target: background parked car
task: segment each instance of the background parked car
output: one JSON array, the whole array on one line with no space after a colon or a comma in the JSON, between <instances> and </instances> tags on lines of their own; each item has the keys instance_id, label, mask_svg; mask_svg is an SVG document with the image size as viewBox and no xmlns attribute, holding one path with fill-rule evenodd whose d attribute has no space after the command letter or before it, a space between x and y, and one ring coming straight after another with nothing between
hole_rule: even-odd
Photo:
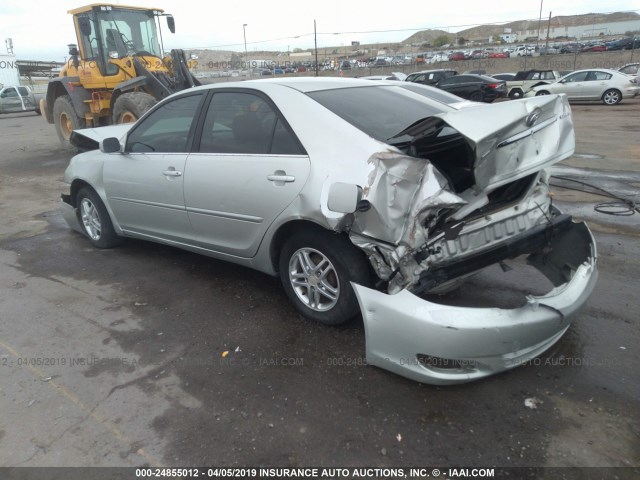
<instances>
[{"instance_id":1,"label":"background parked car","mask_svg":"<svg viewBox=\"0 0 640 480\"><path fill-rule=\"evenodd\" d=\"M591 45L587 45L583 46L582 51L583 52L600 52L607 51L607 46L604 44L593 44Z\"/></svg>"},{"instance_id":2,"label":"background parked car","mask_svg":"<svg viewBox=\"0 0 640 480\"><path fill-rule=\"evenodd\" d=\"M380 58L379 58L375 60L371 66L372 67L376 68L379 67L384 67L389 65L389 63L386 59Z\"/></svg>"},{"instance_id":3,"label":"background parked car","mask_svg":"<svg viewBox=\"0 0 640 480\"><path fill-rule=\"evenodd\" d=\"M449 55L443 52L439 52L435 54L429 59L428 63L446 62L449 58Z\"/></svg>"},{"instance_id":4,"label":"background parked car","mask_svg":"<svg viewBox=\"0 0 640 480\"><path fill-rule=\"evenodd\" d=\"M635 76L639 75L639 71L640 63L629 63L618 69L620 72L628 75Z\"/></svg>"},{"instance_id":5,"label":"background parked car","mask_svg":"<svg viewBox=\"0 0 640 480\"><path fill-rule=\"evenodd\" d=\"M530 46L522 45L516 47L512 55L513 56L519 57L524 56L532 56L535 50L535 48Z\"/></svg>"},{"instance_id":6,"label":"background parked car","mask_svg":"<svg viewBox=\"0 0 640 480\"><path fill-rule=\"evenodd\" d=\"M532 96L563 93L572 101L601 101L607 105L615 105L623 100L637 96L640 92L637 77L630 77L618 71L605 69L593 69L576 71L551 84L534 87L526 96Z\"/></svg>"},{"instance_id":7,"label":"background parked car","mask_svg":"<svg viewBox=\"0 0 640 480\"><path fill-rule=\"evenodd\" d=\"M25 86L3 86L0 83L0 113L10 113L34 111L38 114L40 114L39 106L30 88Z\"/></svg>"},{"instance_id":8,"label":"background parked car","mask_svg":"<svg viewBox=\"0 0 640 480\"><path fill-rule=\"evenodd\" d=\"M516 75L515 73L497 73L499 74L494 74L490 76L493 77L493 78L504 81L506 82L514 79Z\"/></svg>"},{"instance_id":9,"label":"background parked car","mask_svg":"<svg viewBox=\"0 0 640 480\"><path fill-rule=\"evenodd\" d=\"M393 72L392 74L388 75L378 75L359 77L360 78L370 80L385 80L400 81L404 81L407 77L407 75L401 72Z\"/></svg>"},{"instance_id":10,"label":"background parked car","mask_svg":"<svg viewBox=\"0 0 640 480\"><path fill-rule=\"evenodd\" d=\"M458 74L458 72L454 70L439 69L437 70L429 70L417 72L408 75L405 81L418 83L426 85L434 85L444 78L448 78L454 76Z\"/></svg>"},{"instance_id":11,"label":"background parked car","mask_svg":"<svg viewBox=\"0 0 640 480\"><path fill-rule=\"evenodd\" d=\"M563 45L560 49L560 54L576 53L580 52L582 48L582 45L578 43L570 43Z\"/></svg>"},{"instance_id":12,"label":"background parked car","mask_svg":"<svg viewBox=\"0 0 640 480\"><path fill-rule=\"evenodd\" d=\"M628 50L640 48L640 38L634 38L628 37L626 38L620 39L613 42L607 44L608 50Z\"/></svg>"},{"instance_id":13,"label":"background parked car","mask_svg":"<svg viewBox=\"0 0 640 480\"><path fill-rule=\"evenodd\" d=\"M551 46L544 46L540 47L539 52L540 55L552 55L560 53L560 49L557 47L553 46L549 45Z\"/></svg>"},{"instance_id":14,"label":"background parked car","mask_svg":"<svg viewBox=\"0 0 640 480\"><path fill-rule=\"evenodd\" d=\"M552 70L526 70L518 72L513 79L507 82L507 95L512 99L520 98L533 87L538 85L550 83L561 78L561 76L559 72Z\"/></svg>"},{"instance_id":15,"label":"background parked car","mask_svg":"<svg viewBox=\"0 0 640 480\"><path fill-rule=\"evenodd\" d=\"M466 59L465 54L462 52L455 52L449 56L449 61L462 61Z\"/></svg>"},{"instance_id":16,"label":"background parked car","mask_svg":"<svg viewBox=\"0 0 640 480\"><path fill-rule=\"evenodd\" d=\"M463 98L479 102L491 103L496 99L506 95L506 91L505 82L491 77L480 75L465 74L442 79L436 85L436 87Z\"/></svg>"}]
</instances>

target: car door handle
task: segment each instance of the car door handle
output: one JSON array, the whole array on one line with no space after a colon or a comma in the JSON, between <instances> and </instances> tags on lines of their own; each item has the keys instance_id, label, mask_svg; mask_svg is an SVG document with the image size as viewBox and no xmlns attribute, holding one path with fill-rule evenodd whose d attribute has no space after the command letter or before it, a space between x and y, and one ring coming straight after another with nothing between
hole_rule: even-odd
<instances>
[{"instance_id":1,"label":"car door handle","mask_svg":"<svg viewBox=\"0 0 640 480\"><path fill-rule=\"evenodd\" d=\"M295 177L290 175L286 175L284 172L280 173L281 172L277 172L275 173L267 176L267 180L274 182L281 182L288 183L293 182L295 181Z\"/></svg>"},{"instance_id":2,"label":"car door handle","mask_svg":"<svg viewBox=\"0 0 640 480\"><path fill-rule=\"evenodd\" d=\"M163 175L167 177L178 177L182 176L182 172L174 169L170 169L162 172Z\"/></svg>"}]
</instances>

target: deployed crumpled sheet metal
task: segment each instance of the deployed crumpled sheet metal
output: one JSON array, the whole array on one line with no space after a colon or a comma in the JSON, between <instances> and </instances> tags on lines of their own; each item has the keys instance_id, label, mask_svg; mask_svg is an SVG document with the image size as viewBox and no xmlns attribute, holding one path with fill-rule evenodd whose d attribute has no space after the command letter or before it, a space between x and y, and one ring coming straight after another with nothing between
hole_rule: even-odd
<instances>
[{"instance_id":1,"label":"deployed crumpled sheet metal","mask_svg":"<svg viewBox=\"0 0 640 480\"><path fill-rule=\"evenodd\" d=\"M572 319L590 295L597 281L596 244L585 223L572 223L570 228L551 240L548 255L535 255L530 258L530 263L545 274L557 286L544 296L526 296L526 305L514 309L457 307L437 304L416 296L405 289L393 296L352 283L359 301L365 325L367 359L368 363L421 382L433 384L450 384L466 382L516 367L539 355L553 345L569 327Z\"/></svg>"}]
</instances>

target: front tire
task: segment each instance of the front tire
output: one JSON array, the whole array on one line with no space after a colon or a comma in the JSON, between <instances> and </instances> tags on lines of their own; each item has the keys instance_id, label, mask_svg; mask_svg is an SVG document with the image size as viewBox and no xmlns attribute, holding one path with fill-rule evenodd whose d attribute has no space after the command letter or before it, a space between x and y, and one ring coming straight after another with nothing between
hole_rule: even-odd
<instances>
[{"instance_id":1,"label":"front tire","mask_svg":"<svg viewBox=\"0 0 640 480\"><path fill-rule=\"evenodd\" d=\"M154 97L144 92L129 92L123 94L116 99L113 109L113 124L133 123L157 103Z\"/></svg>"},{"instance_id":2,"label":"front tire","mask_svg":"<svg viewBox=\"0 0 640 480\"><path fill-rule=\"evenodd\" d=\"M72 132L75 130L85 128L86 124L85 119L79 117L76 113L70 95L62 95L55 100L53 108L53 116L56 132L60 141L64 145L69 146L70 137Z\"/></svg>"},{"instance_id":3,"label":"front tire","mask_svg":"<svg viewBox=\"0 0 640 480\"><path fill-rule=\"evenodd\" d=\"M118 245L122 242L122 238L117 235L114 228L107 210L97 193L88 187L84 187L78 192L76 201L78 221L84 233L95 247L103 249L111 248Z\"/></svg>"},{"instance_id":4,"label":"front tire","mask_svg":"<svg viewBox=\"0 0 640 480\"><path fill-rule=\"evenodd\" d=\"M536 92L536 96L538 96L549 95L549 92L544 90L543 90Z\"/></svg>"},{"instance_id":5,"label":"front tire","mask_svg":"<svg viewBox=\"0 0 640 480\"><path fill-rule=\"evenodd\" d=\"M618 90L614 89L609 89L603 94L602 99L603 103L607 105L615 105L621 102L622 98L621 94Z\"/></svg>"},{"instance_id":6,"label":"front tire","mask_svg":"<svg viewBox=\"0 0 640 480\"><path fill-rule=\"evenodd\" d=\"M326 325L335 325L343 323L357 315L359 311L358 303L350 281L366 286L370 285L370 275L368 263L363 253L359 250L344 237L324 230L308 230L296 233L283 244L279 260L280 277L285 291L295 308L305 317Z\"/></svg>"}]
</instances>

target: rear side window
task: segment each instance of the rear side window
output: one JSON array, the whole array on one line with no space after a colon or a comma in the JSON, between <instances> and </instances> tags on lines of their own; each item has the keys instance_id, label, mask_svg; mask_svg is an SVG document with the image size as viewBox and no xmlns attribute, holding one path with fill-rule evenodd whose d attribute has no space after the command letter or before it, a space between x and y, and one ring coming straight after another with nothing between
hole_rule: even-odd
<instances>
[{"instance_id":1,"label":"rear side window","mask_svg":"<svg viewBox=\"0 0 640 480\"><path fill-rule=\"evenodd\" d=\"M586 79L589 81L600 81L607 80L611 79L612 75L608 73L599 71L595 71L590 73L589 77Z\"/></svg>"},{"instance_id":2,"label":"rear side window","mask_svg":"<svg viewBox=\"0 0 640 480\"><path fill-rule=\"evenodd\" d=\"M434 101L430 102L403 88L394 86L374 86L368 87L346 88L311 92L307 94L325 107L351 124L374 138L387 143L391 138L419 120L450 110L448 106Z\"/></svg>"},{"instance_id":3,"label":"rear side window","mask_svg":"<svg viewBox=\"0 0 640 480\"><path fill-rule=\"evenodd\" d=\"M244 92L222 92L214 94L204 121L199 152L216 153L259 154L303 154L304 152L299 142L268 102L263 98L255 94Z\"/></svg>"},{"instance_id":4,"label":"rear side window","mask_svg":"<svg viewBox=\"0 0 640 480\"><path fill-rule=\"evenodd\" d=\"M566 77L565 80L566 83L581 82L586 80L588 75L591 72L584 71L583 72L579 72L572 75Z\"/></svg>"}]
</instances>

